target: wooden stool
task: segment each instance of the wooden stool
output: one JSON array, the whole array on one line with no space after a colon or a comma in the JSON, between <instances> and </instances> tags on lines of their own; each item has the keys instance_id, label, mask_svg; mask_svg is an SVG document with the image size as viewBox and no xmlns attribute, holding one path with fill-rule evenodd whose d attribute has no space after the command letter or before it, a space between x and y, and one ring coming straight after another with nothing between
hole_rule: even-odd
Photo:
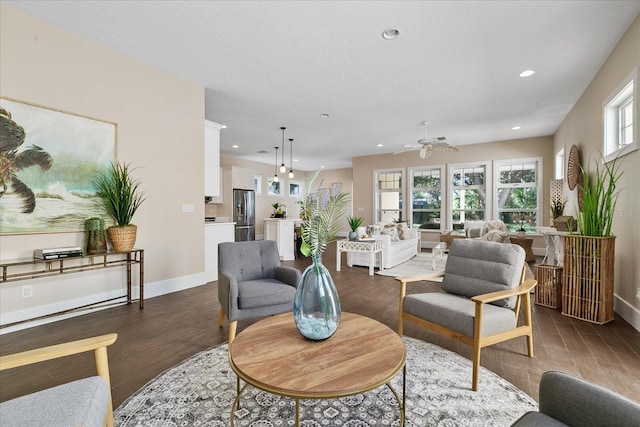
<instances>
[{"instance_id":1,"label":"wooden stool","mask_svg":"<svg viewBox=\"0 0 640 427\"><path fill-rule=\"evenodd\" d=\"M535 254L533 252L532 247L533 239L524 237L525 238L511 237L510 238L511 243L515 244L521 247L525 250L526 256L526 262L535 262L536 260Z\"/></svg>"}]
</instances>

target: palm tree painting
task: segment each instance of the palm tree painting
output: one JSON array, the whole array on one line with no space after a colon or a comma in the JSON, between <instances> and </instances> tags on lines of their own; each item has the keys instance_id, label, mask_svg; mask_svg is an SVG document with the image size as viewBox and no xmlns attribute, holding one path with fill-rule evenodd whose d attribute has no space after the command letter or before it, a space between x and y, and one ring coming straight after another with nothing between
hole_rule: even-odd
<instances>
[{"instance_id":1,"label":"palm tree painting","mask_svg":"<svg viewBox=\"0 0 640 427\"><path fill-rule=\"evenodd\" d=\"M51 156L41 148L37 146L32 146L21 152L18 151L19 147L25 142L25 133L23 128L11 119L11 113L0 107L0 183L2 187L0 189L0 198L4 195L9 184L15 194L23 201L22 212L30 214L34 211L36 204L36 199L32 190L16 176L16 172L31 166L39 166L42 170L47 170L51 167L52 161Z\"/></svg>"},{"instance_id":2,"label":"palm tree painting","mask_svg":"<svg viewBox=\"0 0 640 427\"><path fill-rule=\"evenodd\" d=\"M115 124L0 97L0 234L46 233L53 232L75 232L83 230L84 220L96 216L103 216L94 202L95 195L92 180L96 173L105 169L115 158L115 146L116 128Z\"/></svg>"}]
</instances>

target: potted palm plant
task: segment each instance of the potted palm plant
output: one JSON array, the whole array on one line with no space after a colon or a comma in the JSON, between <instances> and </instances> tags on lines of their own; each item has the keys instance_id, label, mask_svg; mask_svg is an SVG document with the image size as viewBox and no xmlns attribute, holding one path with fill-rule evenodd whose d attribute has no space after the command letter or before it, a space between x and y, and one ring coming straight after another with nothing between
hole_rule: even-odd
<instances>
[{"instance_id":1,"label":"potted palm plant","mask_svg":"<svg viewBox=\"0 0 640 427\"><path fill-rule=\"evenodd\" d=\"M362 217L358 217L348 216L347 219L351 232L349 233L348 238L351 241L359 240L358 239L357 229L361 226L363 219Z\"/></svg>"},{"instance_id":2,"label":"potted palm plant","mask_svg":"<svg viewBox=\"0 0 640 427\"><path fill-rule=\"evenodd\" d=\"M107 233L113 249L117 252L131 251L135 243L137 232L137 226L131 223L133 216L145 199L144 192L140 190L140 180L134 178L131 173L132 169L129 164L112 163L110 167L104 172L98 174L93 180L99 205L109 217L113 219L116 225L107 228Z\"/></svg>"}]
</instances>

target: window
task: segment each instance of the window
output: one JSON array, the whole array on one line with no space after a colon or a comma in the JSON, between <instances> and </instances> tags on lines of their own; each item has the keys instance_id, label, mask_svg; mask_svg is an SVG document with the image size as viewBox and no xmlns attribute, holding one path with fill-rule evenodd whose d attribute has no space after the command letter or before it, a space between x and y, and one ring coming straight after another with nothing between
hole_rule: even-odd
<instances>
[{"instance_id":1,"label":"window","mask_svg":"<svg viewBox=\"0 0 640 427\"><path fill-rule=\"evenodd\" d=\"M410 193L411 197L410 212L411 223L414 228L440 230L442 225L442 169L438 167L436 168L418 168L410 169Z\"/></svg>"},{"instance_id":2,"label":"window","mask_svg":"<svg viewBox=\"0 0 640 427\"><path fill-rule=\"evenodd\" d=\"M609 97L605 102L603 107L604 129L604 157L605 161L610 161L617 157L630 153L638 148L638 108L637 104L638 80L638 69L636 68L619 86Z\"/></svg>"},{"instance_id":3,"label":"window","mask_svg":"<svg viewBox=\"0 0 640 427\"><path fill-rule=\"evenodd\" d=\"M477 164L475 165L455 165L451 166L451 191L450 195L451 199L450 204L451 208L450 221L454 229L462 228L465 221L480 221L486 219L487 194L486 190L487 180L487 169L486 164Z\"/></svg>"},{"instance_id":4,"label":"window","mask_svg":"<svg viewBox=\"0 0 640 427\"><path fill-rule=\"evenodd\" d=\"M377 171L374 173L375 179L375 219L377 223L384 220L402 220L403 216L403 197L402 192L403 170L391 170L389 171Z\"/></svg>"},{"instance_id":5,"label":"window","mask_svg":"<svg viewBox=\"0 0 640 427\"><path fill-rule=\"evenodd\" d=\"M495 162L496 184L495 182L497 212L498 218L505 223L509 231L514 232L522 228L529 232L535 232L538 218L539 207L538 198L539 191L538 187L541 159L515 159L513 160Z\"/></svg>"},{"instance_id":6,"label":"window","mask_svg":"<svg viewBox=\"0 0 640 427\"><path fill-rule=\"evenodd\" d=\"M564 148L557 152L559 153L556 153L555 160L555 179L563 179L564 177Z\"/></svg>"},{"instance_id":7,"label":"window","mask_svg":"<svg viewBox=\"0 0 640 427\"><path fill-rule=\"evenodd\" d=\"M618 108L619 126L619 139L618 143L619 149L626 145L633 143L633 98L631 97L624 101L622 105Z\"/></svg>"}]
</instances>

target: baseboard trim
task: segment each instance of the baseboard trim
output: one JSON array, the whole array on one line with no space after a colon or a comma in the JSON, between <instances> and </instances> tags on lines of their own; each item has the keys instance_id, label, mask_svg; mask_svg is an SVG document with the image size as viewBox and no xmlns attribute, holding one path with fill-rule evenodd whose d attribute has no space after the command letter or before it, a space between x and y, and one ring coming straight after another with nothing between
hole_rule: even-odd
<instances>
[{"instance_id":1,"label":"baseboard trim","mask_svg":"<svg viewBox=\"0 0 640 427\"><path fill-rule=\"evenodd\" d=\"M640 332L640 310L634 307L616 294L614 294L614 312L619 315L635 329Z\"/></svg>"},{"instance_id":2,"label":"baseboard trim","mask_svg":"<svg viewBox=\"0 0 640 427\"><path fill-rule=\"evenodd\" d=\"M48 315L86 305L98 301L107 300L122 295L122 289L84 297L41 306L0 315L0 324L3 325ZM206 284L205 272L145 284L145 301L152 298L188 289ZM34 327L111 308L117 305L124 305L125 302L115 304L103 307L96 307L31 321L0 329L0 335ZM139 286L133 286L132 291L133 298L139 298Z\"/></svg>"}]
</instances>

